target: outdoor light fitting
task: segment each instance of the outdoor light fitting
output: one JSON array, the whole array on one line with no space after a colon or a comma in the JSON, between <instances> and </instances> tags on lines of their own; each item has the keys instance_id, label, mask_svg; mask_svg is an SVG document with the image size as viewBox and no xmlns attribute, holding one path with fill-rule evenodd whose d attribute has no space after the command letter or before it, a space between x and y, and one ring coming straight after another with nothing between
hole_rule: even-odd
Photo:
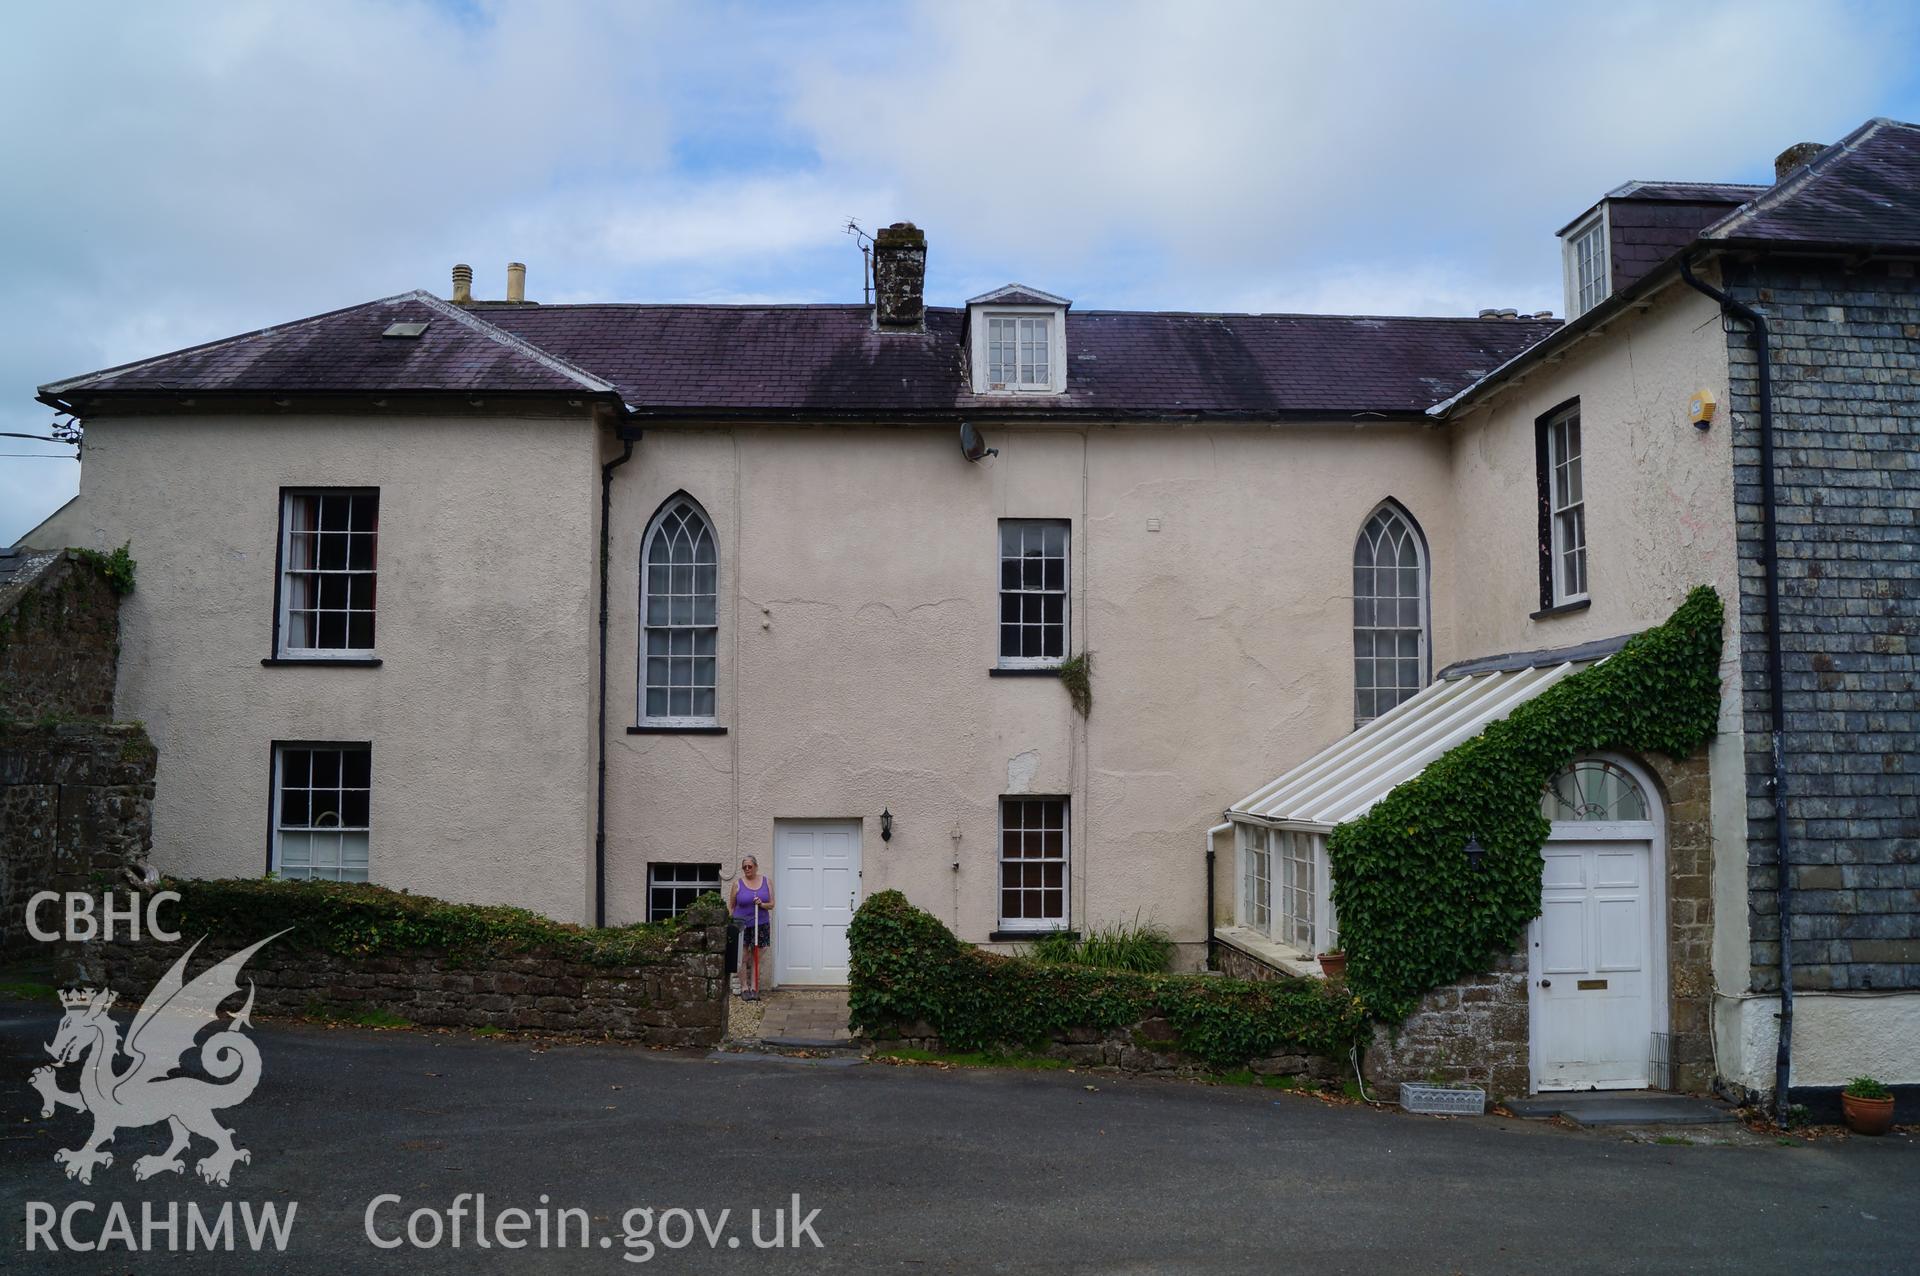
<instances>
[{"instance_id":1,"label":"outdoor light fitting","mask_svg":"<svg viewBox=\"0 0 1920 1276\"><path fill-rule=\"evenodd\" d=\"M1464 848L1470 870L1476 873L1482 871L1485 849L1475 835L1470 835L1469 839Z\"/></svg>"},{"instance_id":2,"label":"outdoor light fitting","mask_svg":"<svg viewBox=\"0 0 1920 1276\"><path fill-rule=\"evenodd\" d=\"M888 809L883 808L883 812L880 821L882 842L890 842L893 828L893 817Z\"/></svg>"}]
</instances>

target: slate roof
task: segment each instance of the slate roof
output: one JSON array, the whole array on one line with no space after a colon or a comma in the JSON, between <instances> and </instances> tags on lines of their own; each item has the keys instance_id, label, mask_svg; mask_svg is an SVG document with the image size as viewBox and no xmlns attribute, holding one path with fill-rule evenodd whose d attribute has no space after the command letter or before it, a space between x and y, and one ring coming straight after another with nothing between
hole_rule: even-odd
<instances>
[{"instance_id":1,"label":"slate roof","mask_svg":"<svg viewBox=\"0 0 1920 1276\"><path fill-rule=\"evenodd\" d=\"M1770 189L1768 185L1756 184L1637 180L1628 182L1608 193L1606 199L1699 202L1719 202L1738 205L1756 197Z\"/></svg>"},{"instance_id":2,"label":"slate roof","mask_svg":"<svg viewBox=\"0 0 1920 1276\"><path fill-rule=\"evenodd\" d=\"M43 399L88 393L398 391L610 393L613 387L424 292L412 292L354 306L40 387ZM425 331L416 338L385 337L382 333L394 322L426 323Z\"/></svg>"},{"instance_id":3,"label":"slate roof","mask_svg":"<svg viewBox=\"0 0 1920 1276\"><path fill-rule=\"evenodd\" d=\"M1872 120L1816 156L1807 166L1705 230L1702 239L1730 244L1874 249L1892 251L1920 250L1920 125L1880 118Z\"/></svg>"},{"instance_id":4,"label":"slate roof","mask_svg":"<svg viewBox=\"0 0 1920 1276\"><path fill-rule=\"evenodd\" d=\"M847 416L1076 414L1106 418L1185 416L1272 417L1297 414L1417 413L1553 330L1551 321L1087 311L1067 313L1068 390L1065 394L1016 398L970 394L961 357L964 309L929 307L925 333L876 333L866 306L707 306L591 304L551 306L480 305L475 312L543 349L609 379L629 403L646 410Z\"/></svg>"}]
</instances>

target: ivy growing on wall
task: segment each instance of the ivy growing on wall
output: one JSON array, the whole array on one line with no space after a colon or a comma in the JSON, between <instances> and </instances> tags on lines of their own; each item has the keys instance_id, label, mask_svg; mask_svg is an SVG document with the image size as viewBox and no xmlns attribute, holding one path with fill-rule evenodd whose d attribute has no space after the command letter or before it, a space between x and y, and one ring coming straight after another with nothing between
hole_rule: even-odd
<instances>
[{"instance_id":1,"label":"ivy growing on wall","mask_svg":"<svg viewBox=\"0 0 1920 1276\"><path fill-rule=\"evenodd\" d=\"M534 952L562 959L607 966L646 965L668 961L674 937L689 927L724 924L724 908L717 893L704 896L669 922L597 929L557 922L531 911L505 906L459 904L373 885L259 878L166 880L159 889L177 891L182 900L161 916L190 942L206 936L213 948L240 947L287 929L281 944L359 957L408 950L439 950L455 961Z\"/></svg>"},{"instance_id":2,"label":"ivy growing on wall","mask_svg":"<svg viewBox=\"0 0 1920 1276\"><path fill-rule=\"evenodd\" d=\"M850 1021L856 1029L885 1038L919 1022L931 1026L946 1049L964 1051L1043 1047L1054 1036L1072 1029L1121 1029L1157 1015L1173 1026L1180 1048L1216 1068L1233 1068L1280 1053L1306 1053L1341 1059L1365 1034L1368 1016L1343 986L1310 980L1251 983L1211 977L1145 974L1052 964L985 952L959 940L939 920L912 906L898 890L875 893L862 904L850 925Z\"/></svg>"},{"instance_id":3,"label":"ivy growing on wall","mask_svg":"<svg viewBox=\"0 0 1920 1276\"><path fill-rule=\"evenodd\" d=\"M86 548L72 548L70 552L97 572L116 595L125 596L134 590L137 564L130 554L130 540L109 553Z\"/></svg>"},{"instance_id":4,"label":"ivy growing on wall","mask_svg":"<svg viewBox=\"0 0 1920 1276\"><path fill-rule=\"evenodd\" d=\"M1390 1023L1404 1018L1428 990L1487 969L1498 956L1515 950L1541 906L1542 849L1551 827L1541 812L1541 797L1549 781L1582 753L1614 749L1682 758L1713 736L1719 708L1723 607L1715 590L1700 586L1664 624L1636 636L1612 657L1565 679L1429 764L1419 776L1395 788L1365 815L1334 829L1327 842L1349 985L1371 1014ZM1486 849L1480 870L1470 869L1463 849L1472 836Z\"/></svg>"}]
</instances>

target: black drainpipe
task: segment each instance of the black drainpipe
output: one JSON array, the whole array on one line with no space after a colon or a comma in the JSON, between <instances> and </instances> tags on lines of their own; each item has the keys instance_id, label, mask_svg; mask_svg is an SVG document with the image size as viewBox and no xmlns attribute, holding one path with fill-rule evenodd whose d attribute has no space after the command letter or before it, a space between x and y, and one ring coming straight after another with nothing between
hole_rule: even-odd
<instances>
[{"instance_id":1,"label":"black drainpipe","mask_svg":"<svg viewBox=\"0 0 1920 1276\"><path fill-rule=\"evenodd\" d=\"M1769 330L1764 315L1696 278L1685 256L1679 263L1680 275L1689 286L1717 301L1724 311L1747 325L1749 341L1757 356L1759 438L1770 741L1770 784L1778 853L1776 889L1779 927L1780 1022L1776 1062L1775 1120L1784 1128L1788 1119L1793 1012L1793 974L1791 944L1792 904L1791 860L1784 759L1784 721L1774 456Z\"/></svg>"},{"instance_id":2,"label":"black drainpipe","mask_svg":"<svg viewBox=\"0 0 1920 1276\"><path fill-rule=\"evenodd\" d=\"M610 522L613 471L631 458L634 445L642 436L642 429L622 420L616 426L617 436L623 445L621 455L603 464L601 471L601 527L599 565L599 592L598 712L595 862L595 926L604 928L606 924L606 794L607 760L606 756L609 601L608 592L611 531Z\"/></svg>"},{"instance_id":3,"label":"black drainpipe","mask_svg":"<svg viewBox=\"0 0 1920 1276\"><path fill-rule=\"evenodd\" d=\"M1215 929L1215 894L1214 875L1216 854L1209 837L1209 844L1206 854L1206 875L1205 954L1205 967L1210 970L1217 969Z\"/></svg>"}]
</instances>

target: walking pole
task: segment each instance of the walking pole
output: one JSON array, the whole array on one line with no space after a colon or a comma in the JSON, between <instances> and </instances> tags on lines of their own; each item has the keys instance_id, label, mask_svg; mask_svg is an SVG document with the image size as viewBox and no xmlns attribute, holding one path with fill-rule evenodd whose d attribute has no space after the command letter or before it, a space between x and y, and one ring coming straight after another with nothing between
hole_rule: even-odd
<instances>
[{"instance_id":1,"label":"walking pole","mask_svg":"<svg viewBox=\"0 0 1920 1276\"><path fill-rule=\"evenodd\" d=\"M753 956L752 964L753 968L754 996L757 1001L759 997L760 964L761 946L759 942L761 938L760 931L762 924L762 903L756 896L755 903L755 921L752 950Z\"/></svg>"}]
</instances>

